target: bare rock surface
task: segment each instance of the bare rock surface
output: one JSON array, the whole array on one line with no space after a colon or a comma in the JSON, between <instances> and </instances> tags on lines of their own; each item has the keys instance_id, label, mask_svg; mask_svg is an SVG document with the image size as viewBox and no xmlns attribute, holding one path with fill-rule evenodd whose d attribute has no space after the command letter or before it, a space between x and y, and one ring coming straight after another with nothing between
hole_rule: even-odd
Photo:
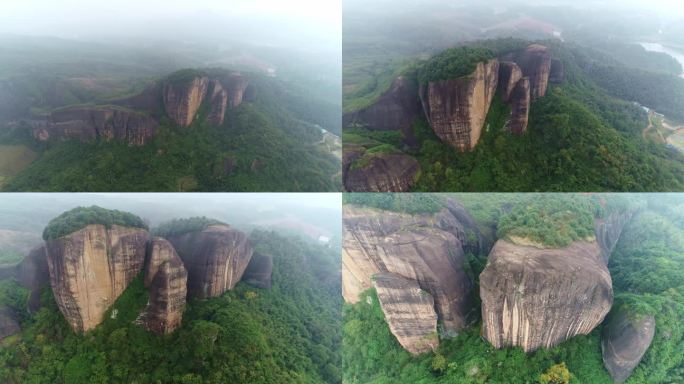
<instances>
[{"instance_id":1,"label":"bare rock surface","mask_svg":"<svg viewBox=\"0 0 684 384\"><path fill-rule=\"evenodd\" d=\"M267 289L271 289L271 281L273 265L273 260L272 256L255 253L252 257L242 278L242 281L258 288Z\"/></svg>"},{"instance_id":2,"label":"bare rock surface","mask_svg":"<svg viewBox=\"0 0 684 384\"><path fill-rule=\"evenodd\" d=\"M621 383L628 379L634 369L639 363L648 349L654 337L656 325L655 318L647 315L639 316L626 309L619 309L604 329L601 342L604 365L616 383Z\"/></svg>"},{"instance_id":3,"label":"bare rock surface","mask_svg":"<svg viewBox=\"0 0 684 384\"><path fill-rule=\"evenodd\" d=\"M47 252L45 246L43 245L33 249L16 267L16 277L17 281L21 286L30 290L28 302L28 310L35 313L41 306L40 298L41 290L44 286L49 285L50 281L49 270L47 262Z\"/></svg>"},{"instance_id":4,"label":"bare rock surface","mask_svg":"<svg viewBox=\"0 0 684 384\"><path fill-rule=\"evenodd\" d=\"M499 72L498 91L501 92L502 98L504 102L508 102L514 89L522 77L522 72L519 66L515 62L509 61L500 61Z\"/></svg>"},{"instance_id":5,"label":"bare rock surface","mask_svg":"<svg viewBox=\"0 0 684 384\"><path fill-rule=\"evenodd\" d=\"M344 168L343 183L346 191L353 192L407 192L415 182L420 171L420 165L413 157L402 153L393 153L373 154L367 164L359 165L358 161L365 155L365 148L359 147L355 150L345 146L348 150L343 154L343 164Z\"/></svg>"},{"instance_id":6,"label":"bare rock surface","mask_svg":"<svg viewBox=\"0 0 684 384\"><path fill-rule=\"evenodd\" d=\"M528 124L531 99L530 85L528 77L524 77L519 80L513 90L510 96L509 101L511 105L511 112L505 126L507 130L515 134L521 134L525 132Z\"/></svg>"},{"instance_id":7,"label":"bare rock surface","mask_svg":"<svg viewBox=\"0 0 684 384\"><path fill-rule=\"evenodd\" d=\"M199 109L201 104L206 96L209 83L209 79L205 76L197 76L189 81L180 83L168 83L164 86L163 95L163 100L166 113L176 124L182 127L187 127L192 123Z\"/></svg>"},{"instance_id":8,"label":"bare rock surface","mask_svg":"<svg viewBox=\"0 0 684 384\"><path fill-rule=\"evenodd\" d=\"M595 232L596 238L601 250L601 254L604 261L607 264L624 228L632 217L633 212L618 213L614 213L605 218L595 219Z\"/></svg>"},{"instance_id":9,"label":"bare rock surface","mask_svg":"<svg viewBox=\"0 0 684 384\"><path fill-rule=\"evenodd\" d=\"M213 125L219 125L223 124L228 103L228 92L226 91L218 80L212 80L210 86L211 92L210 101L211 106L207 121Z\"/></svg>"},{"instance_id":10,"label":"bare rock surface","mask_svg":"<svg viewBox=\"0 0 684 384\"><path fill-rule=\"evenodd\" d=\"M521 69L524 77L528 77L530 82L531 98L534 100L545 95L547 91L551 69L551 56L548 47L538 44L532 44L522 51L516 54L514 60Z\"/></svg>"}]
</instances>

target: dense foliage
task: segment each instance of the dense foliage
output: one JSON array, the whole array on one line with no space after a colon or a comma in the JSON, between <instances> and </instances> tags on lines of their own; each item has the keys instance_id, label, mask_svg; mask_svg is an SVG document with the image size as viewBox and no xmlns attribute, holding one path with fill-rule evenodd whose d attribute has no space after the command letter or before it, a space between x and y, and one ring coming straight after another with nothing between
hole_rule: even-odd
<instances>
[{"instance_id":1,"label":"dense foliage","mask_svg":"<svg viewBox=\"0 0 684 384\"><path fill-rule=\"evenodd\" d=\"M343 198L343 204L353 204L375 208L386 210L413 214L414 213L433 213L442 209L442 204L440 199L437 195L422 193L344 193Z\"/></svg>"},{"instance_id":2,"label":"dense foliage","mask_svg":"<svg viewBox=\"0 0 684 384\"><path fill-rule=\"evenodd\" d=\"M153 232L156 236L169 237L178 236L190 232L199 232L212 225L227 225L219 220L209 218L202 216L204 217L195 217L179 219L174 219L168 222L163 223L153 230Z\"/></svg>"},{"instance_id":3,"label":"dense foliage","mask_svg":"<svg viewBox=\"0 0 684 384\"><path fill-rule=\"evenodd\" d=\"M494 52L486 48L464 46L448 49L433 57L419 70L419 79L421 83L458 78L469 75L474 72L477 64L495 58Z\"/></svg>"},{"instance_id":4,"label":"dense foliage","mask_svg":"<svg viewBox=\"0 0 684 384\"><path fill-rule=\"evenodd\" d=\"M89 207L78 207L63 213L50 221L44 230L43 235L43 239L47 240L56 239L76 231L88 225L95 224L101 224L108 228L114 225L129 227L149 229L146 223L139 217L130 213L117 210L111 210L95 206Z\"/></svg>"},{"instance_id":5,"label":"dense foliage","mask_svg":"<svg viewBox=\"0 0 684 384\"><path fill-rule=\"evenodd\" d=\"M46 307L23 322L23 330L18 339L0 347L0 381L7 383L180 383L184 384L215 383L340 383L340 285L336 267L340 257L331 250L296 239L282 237L272 232L254 232L251 239L258 252L274 256L273 285L270 290L256 289L242 283L221 297L188 303L181 327L169 336L160 336L146 331L134 321L148 299L140 276L131 284L108 312L103 323L93 330L83 335L73 333L57 308L49 288L43 296Z\"/></svg>"}]
</instances>

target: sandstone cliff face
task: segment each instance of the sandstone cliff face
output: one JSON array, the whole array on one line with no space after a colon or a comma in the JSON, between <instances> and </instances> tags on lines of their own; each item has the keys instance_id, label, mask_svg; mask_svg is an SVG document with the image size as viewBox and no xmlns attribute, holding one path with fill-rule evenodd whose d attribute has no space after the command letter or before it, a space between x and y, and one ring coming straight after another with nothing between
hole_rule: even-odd
<instances>
[{"instance_id":1,"label":"sandstone cliff face","mask_svg":"<svg viewBox=\"0 0 684 384\"><path fill-rule=\"evenodd\" d=\"M204 298L216 297L233 288L240 281L254 251L245 234L226 225L215 225L207 227L204 231L187 233L180 236L169 238L188 271L188 293L191 297Z\"/></svg>"},{"instance_id":2,"label":"sandstone cliff face","mask_svg":"<svg viewBox=\"0 0 684 384\"><path fill-rule=\"evenodd\" d=\"M506 129L515 134L522 134L526 129L528 124L531 99L530 85L529 80L526 76L518 81L511 94L509 99L511 106L511 113L505 125Z\"/></svg>"},{"instance_id":3,"label":"sandstone cliff face","mask_svg":"<svg viewBox=\"0 0 684 384\"><path fill-rule=\"evenodd\" d=\"M84 228L61 238L48 241L46 247L51 286L57 303L60 310L75 331L88 331L100 323L106 310L110 307L142 269L145 257L148 234L144 229L123 227L114 225L110 230L102 225L89 225Z\"/></svg>"},{"instance_id":4,"label":"sandstone cliff face","mask_svg":"<svg viewBox=\"0 0 684 384\"><path fill-rule=\"evenodd\" d=\"M73 139L83 141L91 141L96 139L109 140L114 139L124 141L131 145L144 145L155 135L158 124L154 119L146 115L121 108L113 107L83 107L64 109L53 112L48 120L34 122L32 131L34 138L40 141L46 141L51 139L62 140Z\"/></svg>"},{"instance_id":5,"label":"sandstone cliff face","mask_svg":"<svg viewBox=\"0 0 684 384\"><path fill-rule=\"evenodd\" d=\"M596 219L594 227L597 241L601 251L601 255L605 264L607 264L614 249L619 239L623 229L632 217L633 212L627 212L623 213L615 213L610 215L604 219Z\"/></svg>"},{"instance_id":6,"label":"sandstone cliff face","mask_svg":"<svg viewBox=\"0 0 684 384\"><path fill-rule=\"evenodd\" d=\"M161 238L154 238L150 243L148 249L149 258L145 272L145 285L149 290L149 301L142 317L144 326L149 330L161 334L171 333L181 324L182 316L186 301L187 289L187 272L182 262L170 242Z\"/></svg>"},{"instance_id":7,"label":"sandstone cliff face","mask_svg":"<svg viewBox=\"0 0 684 384\"><path fill-rule=\"evenodd\" d=\"M523 51L515 55L515 61L521 69L524 76L529 78L532 101L545 95L548 86L551 69L551 57L547 47L537 44L532 44Z\"/></svg>"},{"instance_id":8,"label":"sandstone cliff face","mask_svg":"<svg viewBox=\"0 0 684 384\"><path fill-rule=\"evenodd\" d=\"M164 86L163 93L163 100L166 113L176 124L182 127L187 127L192 123L207 93L209 79L204 76L199 76L183 84L175 84L169 83Z\"/></svg>"},{"instance_id":9,"label":"sandstone cliff face","mask_svg":"<svg viewBox=\"0 0 684 384\"><path fill-rule=\"evenodd\" d=\"M228 81L226 85L228 96L228 107L233 108L238 107L243 102L244 96L249 84L247 79L242 74L236 73L230 76Z\"/></svg>"},{"instance_id":10,"label":"sandstone cliff face","mask_svg":"<svg viewBox=\"0 0 684 384\"><path fill-rule=\"evenodd\" d=\"M428 292L422 290L416 281L404 278L398 275L390 273L381 273L373 276L373 285L376 290L380 304L391 332L397 339L404 349L413 354L419 354L434 350L438 347L439 343L437 332L437 315L434 309L434 300Z\"/></svg>"},{"instance_id":11,"label":"sandstone cliff face","mask_svg":"<svg viewBox=\"0 0 684 384\"><path fill-rule=\"evenodd\" d=\"M471 75L456 79L434 82L421 86L420 95L425 114L435 134L443 141L461 151L471 150L479 140L491 102L498 85L499 62L496 58L485 63L478 63L475 70Z\"/></svg>"},{"instance_id":12,"label":"sandstone cliff face","mask_svg":"<svg viewBox=\"0 0 684 384\"><path fill-rule=\"evenodd\" d=\"M210 124L215 125L219 125L223 124L228 103L228 92L222 87L221 83L217 80L212 80L210 88L212 89L212 93L210 97L210 101L211 107L207 120Z\"/></svg>"},{"instance_id":13,"label":"sandstone cliff face","mask_svg":"<svg viewBox=\"0 0 684 384\"><path fill-rule=\"evenodd\" d=\"M461 242L456 235L441 228L449 228L457 223L453 216L449 219L447 211L436 215L409 215L345 205L343 209L343 296L347 302L357 302L359 293L371 287L371 277L379 273L389 272L417 282L419 286L434 297L435 309L446 333L458 331L466 325L471 306L470 294L473 286L463 268L465 257Z\"/></svg>"},{"instance_id":14,"label":"sandstone cliff face","mask_svg":"<svg viewBox=\"0 0 684 384\"><path fill-rule=\"evenodd\" d=\"M347 146L343 156L343 182L345 190L351 192L401 192L408 191L415 182L421 166L413 157L401 153L389 154L375 154L367 165L355 167L354 162L361 158L366 151L361 147L354 148Z\"/></svg>"},{"instance_id":15,"label":"sandstone cliff face","mask_svg":"<svg viewBox=\"0 0 684 384\"><path fill-rule=\"evenodd\" d=\"M359 125L371 130L397 130L403 132L405 135L411 133L411 125L413 121L421 112L420 101L418 97L418 90L416 84L403 76L401 76L394 80L392 84L388 90L380 96L376 102L370 106L355 112L343 115L343 122L345 126L354 125Z\"/></svg>"},{"instance_id":16,"label":"sandstone cliff face","mask_svg":"<svg viewBox=\"0 0 684 384\"><path fill-rule=\"evenodd\" d=\"M242 281L258 288L267 289L271 289L271 279L273 264L273 260L272 256L255 253L252 257L242 278Z\"/></svg>"},{"instance_id":17,"label":"sandstone cliff face","mask_svg":"<svg viewBox=\"0 0 684 384\"><path fill-rule=\"evenodd\" d=\"M508 102L519 80L522 78L522 72L520 68L516 63L509 61L501 61L499 68L499 74L498 89L501 93L503 101Z\"/></svg>"},{"instance_id":18,"label":"sandstone cliff face","mask_svg":"<svg viewBox=\"0 0 684 384\"><path fill-rule=\"evenodd\" d=\"M601 257L599 246L594 242L575 242L565 248L555 249L541 249L513 244L505 240L498 240L490 254L487 265L480 277L480 294L482 302L483 336L495 347L520 346L527 352L543 347L550 348L578 334L587 334L602 322L611 307L613 298L611 277Z\"/></svg>"},{"instance_id":19,"label":"sandstone cliff face","mask_svg":"<svg viewBox=\"0 0 684 384\"><path fill-rule=\"evenodd\" d=\"M17 281L21 286L30 290L30 294L28 302L28 308L30 312L35 312L40 308L41 304L40 299L41 289L50 282L47 260L47 255L45 246L40 246L30 251L30 252L16 268L16 277Z\"/></svg>"},{"instance_id":20,"label":"sandstone cliff face","mask_svg":"<svg viewBox=\"0 0 684 384\"><path fill-rule=\"evenodd\" d=\"M637 316L631 313L627 310L620 310L604 329L602 337L602 348L604 365L616 383L621 383L628 379L634 369L639 363L648 349L654 336L656 323L654 316Z\"/></svg>"},{"instance_id":21,"label":"sandstone cliff face","mask_svg":"<svg viewBox=\"0 0 684 384\"><path fill-rule=\"evenodd\" d=\"M549 78L549 82L553 84L561 84L565 81L564 70L564 66L562 61L558 59L552 59L551 62L550 73Z\"/></svg>"},{"instance_id":22,"label":"sandstone cliff face","mask_svg":"<svg viewBox=\"0 0 684 384\"><path fill-rule=\"evenodd\" d=\"M0 306L0 341L7 337L15 334L21 332L20 326L15 314L10 307Z\"/></svg>"}]
</instances>

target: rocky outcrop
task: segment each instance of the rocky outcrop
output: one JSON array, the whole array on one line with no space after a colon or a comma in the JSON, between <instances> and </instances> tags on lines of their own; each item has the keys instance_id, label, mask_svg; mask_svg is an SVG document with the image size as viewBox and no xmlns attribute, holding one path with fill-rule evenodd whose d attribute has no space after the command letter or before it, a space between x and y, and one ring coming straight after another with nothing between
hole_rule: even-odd
<instances>
[{"instance_id":1,"label":"rocky outcrop","mask_svg":"<svg viewBox=\"0 0 684 384\"><path fill-rule=\"evenodd\" d=\"M529 79L525 77L518 81L511 94L509 100L511 107L511 113L505 124L506 129L515 134L520 134L524 133L528 125L531 96Z\"/></svg>"},{"instance_id":2,"label":"rocky outcrop","mask_svg":"<svg viewBox=\"0 0 684 384\"><path fill-rule=\"evenodd\" d=\"M516 63L509 61L501 61L499 68L499 72L498 89L504 102L508 102L513 92L522 76L522 72L520 68Z\"/></svg>"},{"instance_id":3,"label":"rocky outcrop","mask_svg":"<svg viewBox=\"0 0 684 384\"><path fill-rule=\"evenodd\" d=\"M15 313L11 308L4 306L0 306L0 341L7 337L15 334L20 332L21 330L18 320Z\"/></svg>"},{"instance_id":4,"label":"rocky outcrop","mask_svg":"<svg viewBox=\"0 0 684 384\"><path fill-rule=\"evenodd\" d=\"M587 334L602 322L611 307L613 295L611 276L601 257L601 250L596 242L577 241L566 247L557 249L543 249L515 244L502 239L496 243L489 256L487 265L480 277L480 294L482 302L483 335L494 347L519 346L528 352L541 348L550 348L578 334Z\"/></svg>"},{"instance_id":5,"label":"rocky outcrop","mask_svg":"<svg viewBox=\"0 0 684 384\"><path fill-rule=\"evenodd\" d=\"M27 288L30 292L28 303L28 308L30 312L35 312L41 307L40 297L42 288L50 283L50 279L49 274L49 270L47 262L47 255L45 245L32 249L29 254L16 266L16 277L17 281L22 287Z\"/></svg>"},{"instance_id":6,"label":"rocky outcrop","mask_svg":"<svg viewBox=\"0 0 684 384\"><path fill-rule=\"evenodd\" d=\"M478 63L474 72L470 75L455 79L431 82L426 85L421 84L420 97L426 117L436 135L442 140L460 151L469 151L476 145L482 132L486 117L498 84L499 62L496 58L486 62Z\"/></svg>"},{"instance_id":7,"label":"rocky outcrop","mask_svg":"<svg viewBox=\"0 0 684 384\"><path fill-rule=\"evenodd\" d=\"M539 44L531 44L524 50L514 55L514 60L522 70L523 76L529 78L532 101L545 95L548 86L551 69L551 56L547 47Z\"/></svg>"},{"instance_id":8,"label":"rocky outcrop","mask_svg":"<svg viewBox=\"0 0 684 384\"><path fill-rule=\"evenodd\" d=\"M272 256L255 253L252 257L242 278L242 281L257 288L267 289L271 289L271 278L273 266L273 260Z\"/></svg>"},{"instance_id":9,"label":"rocky outcrop","mask_svg":"<svg viewBox=\"0 0 684 384\"><path fill-rule=\"evenodd\" d=\"M227 82L226 86L228 97L228 105L231 109L237 107L243 103L244 96L249 84L247 78L242 75L243 74L235 73L231 74Z\"/></svg>"},{"instance_id":10,"label":"rocky outcrop","mask_svg":"<svg viewBox=\"0 0 684 384\"><path fill-rule=\"evenodd\" d=\"M32 129L34 138L40 141L55 140L71 140L90 141L98 139L107 141L113 139L124 141L131 145L144 145L155 136L158 124L154 119L144 114L116 106L105 106L103 107L77 107L58 110L53 112L47 120L34 121Z\"/></svg>"},{"instance_id":11,"label":"rocky outcrop","mask_svg":"<svg viewBox=\"0 0 684 384\"><path fill-rule=\"evenodd\" d=\"M648 349L654 337L656 324L653 316L646 315L640 316L633 313L626 309L621 307L604 329L601 342L604 365L616 383L621 383L628 379L634 369L639 363Z\"/></svg>"},{"instance_id":12,"label":"rocky outcrop","mask_svg":"<svg viewBox=\"0 0 684 384\"><path fill-rule=\"evenodd\" d=\"M351 192L403 192L408 191L417 179L420 171L420 164L412 157L402 153L390 153L366 154L366 150L362 147L346 146L343 155L343 182L345 190Z\"/></svg>"},{"instance_id":13,"label":"rocky outcrop","mask_svg":"<svg viewBox=\"0 0 684 384\"><path fill-rule=\"evenodd\" d=\"M223 124L228 103L228 93L222 86L218 80L212 80L210 87L211 91L210 102L211 108L207 118L207 122L213 125L219 125Z\"/></svg>"},{"instance_id":14,"label":"rocky outcrop","mask_svg":"<svg viewBox=\"0 0 684 384\"><path fill-rule=\"evenodd\" d=\"M146 265L144 282L149 291L149 299L148 304L142 315L142 321L146 329L161 334L171 333L181 324L182 316L186 301L187 289L187 272L182 262L170 242L161 238L153 238L148 247L149 258Z\"/></svg>"},{"instance_id":15,"label":"rocky outcrop","mask_svg":"<svg viewBox=\"0 0 684 384\"><path fill-rule=\"evenodd\" d=\"M166 113L176 124L182 127L188 127L193 121L207 93L209 79L205 76L197 76L187 81L169 82L165 84L163 91L163 100Z\"/></svg>"},{"instance_id":16,"label":"rocky outcrop","mask_svg":"<svg viewBox=\"0 0 684 384\"><path fill-rule=\"evenodd\" d=\"M551 60L550 74L549 77L549 83L554 84L561 84L565 81L564 70L564 66L563 62L559 59L554 59Z\"/></svg>"},{"instance_id":17,"label":"rocky outcrop","mask_svg":"<svg viewBox=\"0 0 684 384\"><path fill-rule=\"evenodd\" d=\"M231 289L239 282L252 257L253 249L245 234L226 225L212 225L201 231L187 233L182 235L168 238L182 260L188 272L188 296L204 299L218 296Z\"/></svg>"},{"instance_id":18,"label":"rocky outcrop","mask_svg":"<svg viewBox=\"0 0 684 384\"><path fill-rule=\"evenodd\" d=\"M396 274L388 273L381 273L373 276L373 285L376 290L380 305L385 315L385 319L392 333L405 350L413 354L419 354L434 350L438 347L439 343L437 331L437 315L434 309L434 301L432 296L427 292L421 289L417 281L404 278Z\"/></svg>"},{"instance_id":19,"label":"rocky outcrop","mask_svg":"<svg viewBox=\"0 0 684 384\"><path fill-rule=\"evenodd\" d=\"M465 255L459 237L451 231L458 226L458 221L446 211L435 214L410 215L345 205L343 209L343 296L347 302L358 302L359 294L372 286L372 277L377 274L388 272L416 282L424 290L430 293L434 299L436 312L446 334L451 334L463 328L468 322L468 315L472 308L470 295L473 284L464 271Z\"/></svg>"},{"instance_id":20,"label":"rocky outcrop","mask_svg":"<svg viewBox=\"0 0 684 384\"><path fill-rule=\"evenodd\" d=\"M50 280L53 293L59 308L74 331L87 331L98 325L103 319L104 314L142 269L145 257L148 234L146 230L137 228L130 228L114 225L109 230L102 225L89 225L82 229L60 238L48 241L46 245Z\"/></svg>"},{"instance_id":21,"label":"rocky outcrop","mask_svg":"<svg viewBox=\"0 0 684 384\"><path fill-rule=\"evenodd\" d=\"M418 88L416 82L409 79L405 76L400 76L394 80L389 89L385 92L371 105L358 111L352 113L348 113L343 116L343 124L346 126L360 126L370 130L377 130L384 131L395 130L403 132L405 136L412 133L411 126L415 118L420 115L421 111L420 101L418 97Z\"/></svg>"},{"instance_id":22,"label":"rocky outcrop","mask_svg":"<svg viewBox=\"0 0 684 384\"><path fill-rule=\"evenodd\" d=\"M594 229L598 245L600 246L601 254L605 264L607 264L614 249L619 239L623 229L627 225L633 214L632 210L627 212L609 214L606 218L599 218L595 219Z\"/></svg>"}]
</instances>

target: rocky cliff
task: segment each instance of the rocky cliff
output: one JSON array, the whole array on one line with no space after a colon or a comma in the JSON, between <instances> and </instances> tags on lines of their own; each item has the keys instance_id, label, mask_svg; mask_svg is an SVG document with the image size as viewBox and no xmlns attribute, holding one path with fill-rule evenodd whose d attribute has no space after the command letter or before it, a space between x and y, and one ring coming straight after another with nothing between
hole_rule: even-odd
<instances>
[{"instance_id":1,"label":"rocky cliff","mask_svg":"<svg viewBox=\"0 0 684 384\"><path fill-rule=\"evenodd\" d=\"M181 324L182 316L186 301L187 289L187 272L182 262L170 242L161 238L155 238L150 241L148 248L148 257L144 279L145 285L149 290L149 299L148 304L141 317L144 325L147 329L160 334L171 333Z\"/></svg>"},{"instance_id":2,"label":"rocky cliff","mask_svg":"<svg viewBox=\"0 0 684 384\"><path fill-rule=\"evenodd\" d=\"M634 369L639 363L648 349L653 339L655 332L655 317L645 315L639 316L623 308L618 310L611 320L604 329L601 343L604 365L616 383L622 383L629 377Z\"/></svg>"},{"instance_id":3,"label":"rocky cliff","mask_svg":"<svg viewBox=\"0 0 684 384\"><path fill-rule=\"evenodd\" d=\"M352 113L348 113L343 116L343 124L346 126L360 126L370 130L379 130L383 131L396 130L403 132L405 137L412 136L412 131L411 126L415 118L421 114L421 110L420 101L418 97L418 88L415 80L411 80L405 76L400 76L394 80L389 89L385 92L371 105L363 109Z\"/></svg>"},{"instance_id":4,"label":"rocky cliff","mask_svg":"<svg viewBox=\"0 0 684 384\"><path fill-rule=\"evenodd\" d=\"M522 76L522 72L520 68L516 63L509 61L501 61L499 68L498 90L501 94L502 99L504 102L508 102L514 90Z\"/></svg>"},{"instance_id":5,"label":"rocky cliff","mask_svg":"<svg viewBox=\"0 0 684 384\"><path fill-rule=\"evenodd\" d=\"M204 298L216 297L233 288L240 281L254 251L245 234L226 225L212 225L201 231L187 233L182 235L168 238L182 260L188 272L188 293L191 297Z\"/></svg>"},{"instance_id":6,"label":"rocky cliff","mask_svg":"<svg viewBox=\"0 0 684 384\"><path fill-rule=\"evenodd\" d=\"M343 153L343 184L346 191L353 192L401 192L408 191L417 179L420 169L419 163L411 156L401 153L390 153L366 154L366 149L360 146L347 145Z\"/></svg>"},{"instance_id":7,"label":"rocky cliff","mask_svg":"<svg viewBox=\"0 0 684 384\"><path fill-rule=\"evenodd\" d=\"M273 266L273 260L272 256L255 253L252 257L246 269L242 278L242 281L258 288L267 289L271 289L271 278Z\"/></svg>"},{"instance_id":8,"label":"rocky cliff","mask_svg":"<svg viewBox=\"0 0 684 384\"><path fill-rule=\"evenodd\" d=\"M531 99L530 85L528 77L523 77L517 82L510 95L509 100L511 108L511 113L505 124L506 129L515 134L522 134L526 129L528 124Z\"/></svg>"},{"instance_id":9,"label":"rocky cliff","mask_svg":"<svg viewBox=\"0 0 684 384\"><path fill-rule=\"evenodd\" d=\"M11 308L4 306L0 306L0 341L7 337L15 334L20 332L21 330L20 326L15 313Z\"/></svg>"},{"instance_id":10,"label":"rocky cliff","mask_svg":"<svg viewBox=\"0 0 684 384\"><path fill-rule=\"evenodd\" d=\"M566 247L557 249L543 249L515 244L502 239L496 243L489 256L487 265L480 277L480 294L482 302L483 336L496 348L507 346L520 346L526 351L533 351L541 347L550 348L578 334L587 334L602 322L611 307L613 295L611 277L601 255L601 250L596 242L577 241Z\"/></svg>"},{"instance_id":11,"label":"rocky cliff","mask_svg":"<svg viewBox=\"0 0 684 384\"><path fill-rule=\"evenodd\" d=\"M545 95L548 86L551 69L551 56L547 47L539 44L532 44L522 51L514 54L513 59L521 69L523 76L529 78L532 101Z\"/></svg>"},{"instance_id":12,"label":"rocky cliff","mask_svg":"<svg viewBox=\"0 0 684 384\"><path fill-rule=\"evenodd\" d=\"M595 220L595 224L594 226L596 238L601 251L601 255L605 264L607 264L614 249L619 239L623 229L632 217L633 211L611 214L606 218L600 218Z\"/></svg>"},{"instance_id":13,"label":"rocky cliff","mask_svg":"<svg viewBox=\"0 0 684 384\"><path fill-rule=\"evenodd\" d=\"M192 123L207 93L209 82L208 76L197 76L187 81L179 81L166 83L163 90L163 100L166 113L176 124L182 127L187 127Z\"/></svg>"},{"instance_id":14,"label":"rocky cliff","mask_svg":"<svg viewBox=\"0 0 684 384\"><path fill-rule=\"evenodd\" d=\"M230 75L226 85L228 96L228 105L231 109L237 107L242 104L245 97L245 93L248 87L249 83L246 77L239 73L235 73Z\"/></svg>"},{"instance_id":15,"label":"rocky cliff","mask_svg":"<svg viewBox=\"0 0 684 384\"><path fill-rule=\"evenodd\" d=\"M213 125L219 125L223 124L228 103L229 96L227 91L226 91L218 80L212 80L210 86L211 91L210 102L211 108L206 121Z\"/></svg>"},{"instance_id":16,"label":"rocky cliff","mask_svg":"<svg viewBox=\"0 0 684 384\"><path fill-rule=\"evenodd\" d=\"M487 62L478 63L475 70L471 75L460 78L421 84L420 91L420 96L426 118L436 135L442 140L460 151L467 151L472 149L479 140L491 102L498 85L499 62L496 58Z\"/></svg>"},{"instance_id":17,"label":"rocky cliff","mask_svg":"<svg viewBox=\"0 0 684 384\"><path fill-rule=\"evenodd\" d=\"M437 315L435 311L433 297L427 292L421 289L417 281L404 278L396 274L388 273L380 273L373 276L373 285L376 290L380 304L391 332L397 339L404 349L413 354L418 354L434 350L438 347L439 343L437 331Z\"/></svg>"},{"instance_id":18,"label":"rocky cliff","mask_svg":"<svg viewBox=\"0 0 684 384\"><path fill-rule=\"evenodd\" d=\"M101 225L89 225L82 229L60 238L48 241L46 245L50 280L53 293L59 308L73 329L81 332L90 330L101 322L104 314L142 269L145 258L148 233L145 229L123 227L115 225L108 229Z\"/></svg>"},{"instance_id":19,"label":"rocky cliff","mask_svg":"<svg viewBox=\"0 0 684 384\"><path fill-rule=\"evenodd\" d=\"M563 62L559 59L554 59L551 60L550 74L549 77L549 83L554 84L561 84L565 81L564 70L564 66Z\"/></svg>"},{"instance_id":20,"label":"rocky cliff","mask_svg":"<svg viewBox=\"0 0 684 384\"><path fill-rule=\"evenodd\" d=\"M55 140L67 140L71 139L83 141L90 141L98 139L105 140L115 139L124 141L131 145L143 145L155 136L158 124L154 119L144 114L116 106L78 107L57 110L53 112L48 119L33 122L32 130L34 138L40 141Z\"/></svg>"},{"instance_id":21,"label":"rocky cliff","mask_svg":"<svg viewBox=\"0 0 684 384\"><path fill-rule=\"evenodd\" d=\"M434 298L435 310L446 334L458 331L468 323L468 315L472 308L471 299L472 282L464 270L465 257L461 242L457 235L447 230L458 226L458 221L445 210L437 214L410 215L345 205L343 209L343 295L348 302L357 302L359 293L372 287L372 277L379 273L389 272L414 281Z\"/></svg>"},{"instance_id":22,"label":"rocky cliff","mask_svg":"<svg viewBox=\"0 0 684 384\"><path fill-rule=\"evenodd\" d=\"M40 300L41 290L46 284L49 284L49 270L47 262L47 255L45 245L32 249L29 254L23 259L21 263L17 265L16 272L16 279L19 284L30 291L28 302L28 308L30 312L35 312L40 308L41 304Z\"/></svg>"}]
</instances>

